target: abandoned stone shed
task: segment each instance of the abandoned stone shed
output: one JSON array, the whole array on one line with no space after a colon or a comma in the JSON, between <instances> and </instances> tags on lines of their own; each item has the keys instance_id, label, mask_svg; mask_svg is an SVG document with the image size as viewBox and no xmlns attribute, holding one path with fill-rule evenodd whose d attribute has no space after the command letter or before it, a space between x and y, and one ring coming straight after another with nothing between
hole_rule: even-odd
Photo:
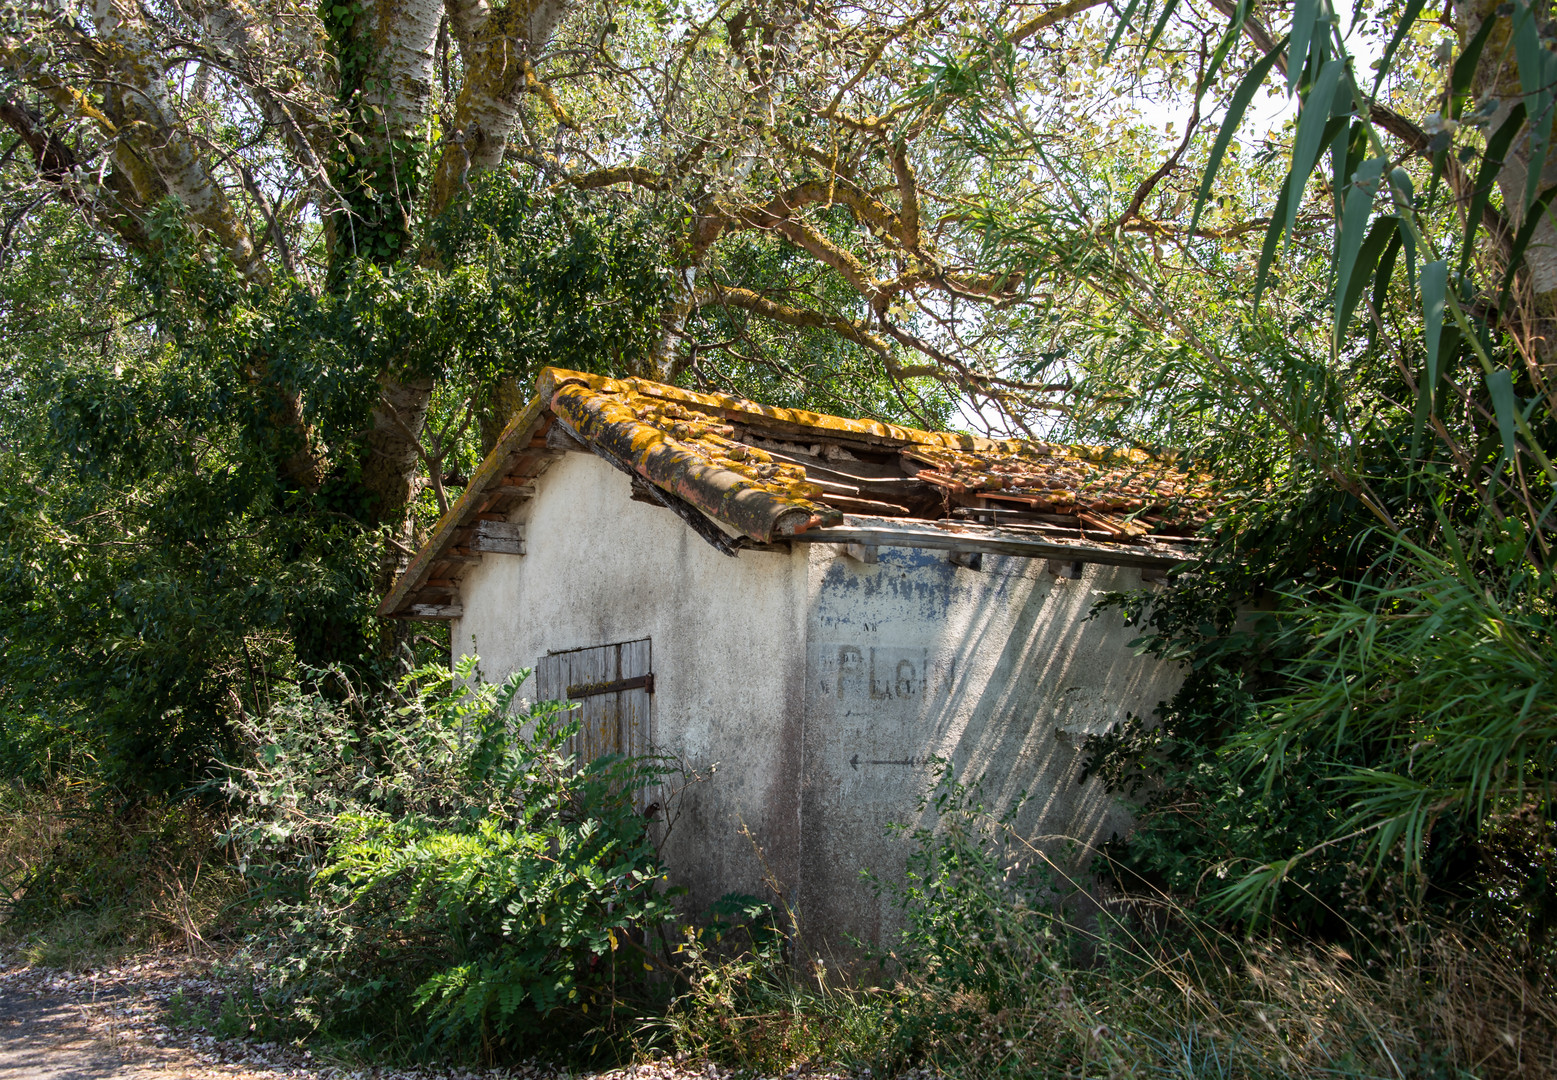
<instances>
[{"instance_id":1,"label":"abandoned stone shed","mask_svg":"<svg viewBox=\"0 0 1557 1080\"><path fill-rule=\"evenodd\" d=\"M797 911L810 948L838 950L848 935L878 941L891 925L888 908L860 873L900 874L908 848L886 825L913 819L940 757L947 757L999 807L1026 796L1018 827L1047 844L1090 845L1128 828L1128 815L1095 783L1078 781L1082 740L1132 713L1147 714L1175 688L1176 671L1127 647L1134 635L1117 614L1088 617L1102 592L1138 587L1185 558L1208 498L1200 481L1144 453L930 432L780 408L648 382L545 369L535 391L380 606L383 616L450 620L454 653L478 652L487 679L533 667L527 698L577 700L582 711L581 753L664 751L711 776L685 790L663 852L695 912L728 892L768 895L771 881Z\"/></svg>"}]
</instances>

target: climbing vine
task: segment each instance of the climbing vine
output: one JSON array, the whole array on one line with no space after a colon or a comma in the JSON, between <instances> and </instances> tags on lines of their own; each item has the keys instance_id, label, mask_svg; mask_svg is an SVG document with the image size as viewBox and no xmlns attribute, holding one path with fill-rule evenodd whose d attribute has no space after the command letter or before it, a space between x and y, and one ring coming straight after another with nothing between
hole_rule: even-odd
<instances>
[{"instance_id":1,"label":"climbing vine","mask_svg":"<svg viewBox=\"0 0 1557 1080\"><path fill-rule=\"evenodd\" d=\"M425 148L413 129L394 129L395 88L373 64L378 50L367 4L360 0L345 3L323 0L318 9L340 72L338 95L346 137L336 142L331 161L332 180L341 199L341 208L334 213L336 242L330 258L331 279L339 282L341 269L353 259L366 259L382 265L392 263L409 251L411 236L411 208L416 202L425 172Z\"/></svg>"}]
</instances>

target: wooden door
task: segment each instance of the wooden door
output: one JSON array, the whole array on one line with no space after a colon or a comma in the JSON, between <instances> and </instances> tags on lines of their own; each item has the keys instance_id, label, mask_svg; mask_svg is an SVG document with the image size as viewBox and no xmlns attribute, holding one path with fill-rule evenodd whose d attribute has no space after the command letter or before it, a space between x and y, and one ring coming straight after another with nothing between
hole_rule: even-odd
<instances>
[{"instance_id":1,"label":"wooden door","mask_svg":"<svg viewBox=\"0 0 1557 1080\"><path fill-rule=\"evenodd\" d=\"M579 706L580 727L568 748L582 763L610 753L638 756L652 752L651 704L654 686L649 638L622 643L551 653L538 660L535 671L537 701L562 701Z\"/></svg>"}]
</instances>

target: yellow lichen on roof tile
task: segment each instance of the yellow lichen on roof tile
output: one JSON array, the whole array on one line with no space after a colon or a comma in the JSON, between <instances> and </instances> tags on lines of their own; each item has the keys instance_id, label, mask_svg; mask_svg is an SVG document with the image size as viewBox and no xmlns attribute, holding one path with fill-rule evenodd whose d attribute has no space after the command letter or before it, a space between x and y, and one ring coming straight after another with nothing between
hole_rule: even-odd
<instances>
[{"instance_id":1,"label":"yellow lichen on roof tile","mask_svg":"<svg viewBox=\"0 0 1557 1080\"><path fill-rule=\"evenodd\" d=\"M773 461L767 454L759 458L751 447L741 454L727 437L731 429L710 419L637 393L632 386L615 381L603 386L579 385L580 380L559 380L550 405L581 437L658 487L682 499L738 533L766 542L816 524L829 524L841 519L839 511L813 501L822 490L808 481L804 467Z\"/></svg>"},{"instance_id":2,"label":"yellow lichen on roof tile","mask_svg":"<svg viewBox=\"0 0 1557 1080\"><path fill-rule=\"evenodd\" d=\"M809 481L804 466L777 462L766 451L732 440L733 430L730 426L707 422L706 417L675 405L640 396L625 399L638 421L662 432L667 439L712 464L743 476L754 486L762 488L777 497L805 501L819 497L823 489Z\"/></svg>"},{"instance_id":3,"label":"yellow lichen on roof tile","mask_svg":"<svg viewBox=\"0 0 1557 1080\"><path fill-rule=\"evenodd\" d=\"M822 514L834 512L819 501L823 490L809 481L803 466L778 461L764 451L737 441L733 423L770 431L780 424L779 438L815 436L862 440L925 466L918 478L951 494L979 495L1024 503L1033 509L1067 514L1084 511L1158 512L1188 522L1202 520L1211 495L1206 478L1186 474L1169 462L1139 449L1059 444L1033 440L993 439L957 432L932 432L866 419L853 419L756 403L728 395L701 393L637 378L617 379L548 368L542 375L541 387L578 383L630 411L632 421L674 444L677 450L740 477L747 485L773 499ZM785 427L800 429L799 436L783 434Z\"/></svg>"}]
</instances>

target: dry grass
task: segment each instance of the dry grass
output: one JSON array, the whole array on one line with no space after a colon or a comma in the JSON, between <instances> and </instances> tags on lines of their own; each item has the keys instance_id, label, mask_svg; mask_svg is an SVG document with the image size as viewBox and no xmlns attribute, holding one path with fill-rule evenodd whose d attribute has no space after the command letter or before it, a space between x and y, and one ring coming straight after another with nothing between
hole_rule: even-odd
<instances>
[{"instance_id":1,"label":"dry grass","mask_svg":"<svg viewBox=\"0 0 1557 1080\"><path fill-rule=\"evenodd\" d=\"M1194 921L1182 909L1162 903L1118 905L1083 927L1048 911L1012 908L989 941L957 943L961 956L929 951L907 957L893 986L841 985L838 979L745 953L699 954L689 969L692 985L664 1024L677 1048L771 1074L809 1065L869 1066L877 1076L923 1067L945 1078L1039 1077L1308 1078L1557 1078L1557 1000L1522 946L1439 922L1380 928L1366 957L1268 935L1251 942Z\"/></svg>"},{"instance_id":2,"label":"dry grass","mask_svg":"<svg viewBox=\"0 0 1557 1080\"><path fill-rule=\"evenodd\" d=\"M63 844L79 814L81 800L69 787L63 786L58 791L46 792L17 784L0 786L0 898L8 908L24 897L30 871L38 866Z\"/></svg>"},{"instance_id":3,"label":"dry grass","mask_svg":"<svg viewBox=\"0 0 1557 1080\"><path fill-rule=\"evenodd\" d=\"M948 1076L1382 1077L1557 1078L1557 1000L1527 979L1524 963L1500 943L1442 926L1394 931L1392 950L1362 962L1343 950L1265 943L1257 945L1178 931L1149 941L1121 934L1103 940L1050 926L1052 943L1082 937L1091 939L1087 963L1065 962L1066 949L1053 945L1030 955L1035 976L1021 1004L991 1012L982 997L919 980L902 985L904 1031L917 1036L917 1052Z\"/></svg>"},{"instance_id":4,"label":"dry grass","mask_svg":"<svg viewBox=\"0 0 1557 1080\"><path fill-rule=\"evenodd\" d=\"M1484 1076L1557 1077L1557 1003L1550 984L1534 985L1528 977L1528 965L1502 942L1472 937L1450 927L1438 926L1430 933L1406 937L1400 959L1369 980L1378 999L1391 1003L1393 1014L1410 1019L1423 1040L1451 1051L1457 1065Z\"/></svg>"},{"instance_id":5,"label":"dry grass","mask_svg":"<svg viewBox=\"0 0 1557 1080\"><path fill-rule=\"evenodd\" d=\"M209 938L231 914L243 883L213 846L223 821L206 807L189 800L127 803L110 801L103 790L61 782L46 789L16 785L0 786L0 936L21 947L30 962L67 967L143 950L171 948L195 956L211 952Z\"/></svg>"}]
</instances>

